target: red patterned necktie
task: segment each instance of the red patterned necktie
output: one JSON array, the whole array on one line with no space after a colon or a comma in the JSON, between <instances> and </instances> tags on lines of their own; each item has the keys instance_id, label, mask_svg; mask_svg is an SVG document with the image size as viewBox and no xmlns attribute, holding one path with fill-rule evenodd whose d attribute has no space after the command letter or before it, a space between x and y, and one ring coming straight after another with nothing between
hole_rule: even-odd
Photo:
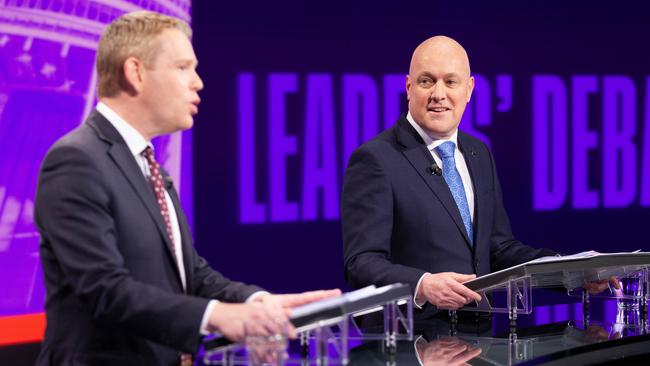
<instances>
[{"instance_id":1,"label":"red patterned necktie","mask_svg":"<svg viewBox=\"0 0 650 366\"><path fill-rule=\"evenodd\" d=\"M160 211L165 223L167 234L172 244L171 250L176 262L178 262L174 248L174 243L172 227L168 208L164 192L165 187L159 164L156 161L151 147L148 145L142 153L143 156L147 161L150 173L150 181L153 188ZM179 365L184 366L193 365L193 357L191 354L181 353L179 357Z\"/></svg>"},{"instance_id":2,"label":"red patterned necktie","mask_svg":"<svg viewBox=\"0 0 650 366\"><path fill-rule=\"evenodd\" d=\"M164 183L159 164L156 161L151 147L148 145L142 153L143 157L147 160L150 172L150 182L154 190L155 196L160 209L161 214L165 223L167 234L172 245L171 249L175 259L176 257L174 246L173 234L169 211L168 209L164 192Z\"/></svg>"}]
</instances>

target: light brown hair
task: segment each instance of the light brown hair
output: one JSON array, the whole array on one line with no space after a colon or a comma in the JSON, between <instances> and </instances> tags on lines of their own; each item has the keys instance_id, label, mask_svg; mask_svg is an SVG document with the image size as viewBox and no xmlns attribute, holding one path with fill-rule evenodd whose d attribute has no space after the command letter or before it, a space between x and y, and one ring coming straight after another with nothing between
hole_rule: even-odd
<instances>
[{"instance_id":1,"label":"light brown hair","mask_svg":"<svg viewBox=\"0 0 650 366\"><path fill-rule=\"evenodd\" d=\"M155 38L167 29L177 29L191 38L191 28L182 20L169 16L147 11L137 11L122 15L113 21L104 31L98 45L96 66L98 77L98 97L113 97L121 90L128 90L128 84L125 79L123 67L128 57L135 57L142 61L145 66L152 64L161 47Z\"/></svg>"}]
</instances>

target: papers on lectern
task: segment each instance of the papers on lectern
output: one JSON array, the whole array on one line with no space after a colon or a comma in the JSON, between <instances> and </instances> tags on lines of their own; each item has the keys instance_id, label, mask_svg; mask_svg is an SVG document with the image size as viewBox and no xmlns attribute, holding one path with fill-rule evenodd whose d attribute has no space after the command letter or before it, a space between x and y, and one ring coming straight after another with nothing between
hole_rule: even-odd
<instances>
[{"instance_id":1,"label":"papers on lectern","mask_svg":"<svg viewBox=\"0 0 650 366\"><path fill-rule=\"evenodd\" d=\"M548 287L563 286L569 289L580 285L585 281L608 279L612 276L619 276L650 267L650 253L638 251L633 252L601 253L594 251L588 251L566 256L543 257L479 277L463 284L475 291L492 288L504 284L513 279L530 276L532 287Z\"/></svg>"},{"instance_id":2,"label":"papers on lectern","mask_svg":"<svg viewBox=\"0 0 650 366\"><path fill-rule=\"evenodd\" d=\"M291 321L296 328L300 331L315 325L316 322L332 319L382 305L395 300L412 296L408 285L398 283L377 288L373 285L357 290L342 294L341 296L326 299L294 308L290 316Z\"/></svg>"}]
</instances>

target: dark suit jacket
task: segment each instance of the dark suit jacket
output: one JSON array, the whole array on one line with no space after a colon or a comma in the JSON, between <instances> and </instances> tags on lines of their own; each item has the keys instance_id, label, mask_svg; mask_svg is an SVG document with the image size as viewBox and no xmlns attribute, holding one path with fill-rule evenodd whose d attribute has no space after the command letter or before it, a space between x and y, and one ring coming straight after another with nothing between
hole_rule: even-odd
<instances>
[{"instance_id":1,"label":"dark suit jacket","mask_svg":"<svg viewBox=\"0 0 650 366\"><path fill-rule=\"evenodd\" d=\"M119 133L102 115L94 111L84 124L55 143L44 159L40 173L35 204L35 220L41 236L40 251L47 293L46 306L47 326L38 365L78 364L99 365L107 364L160 365L178 364L178 351L195 352L198 347L200 322L210 298L231 302L241 302L260 288L231 281L212 269L194 250L188 226L176 192L172 186L168 190L179 220L188 293L184 294L162 217L151 187Z\"/></svg>"},{"instance_id":2,"label":"dark suit jacket","mask_svg":"<svg viewBox=\"0 0 650 366\"><path fill-rule=\"evenodd\" d=\"M424 142L403 114L395 125L361 146L351 155L345 177L342 198L342 216L345 276L351 286L383 285L399 282L409 284L413 291L424 272L453 272L482 275L545 255L555 255L553 251L528 247L514 238L503 206L501 190L493 158L485 144L461 131L458 135L458 146L463 153L472 179L475 197L474 218L475 246L471 246L458 209L443 177L432 174L431 166L434 161ZM422 310L416 310L416 320L429 317L438 310L427 303Z\"/></svg>"}]
</instances>

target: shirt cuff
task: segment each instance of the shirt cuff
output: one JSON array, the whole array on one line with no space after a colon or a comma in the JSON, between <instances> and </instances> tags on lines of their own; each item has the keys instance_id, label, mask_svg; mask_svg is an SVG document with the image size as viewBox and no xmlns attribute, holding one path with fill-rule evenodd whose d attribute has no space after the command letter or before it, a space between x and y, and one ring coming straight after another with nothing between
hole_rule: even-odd
<instances>
[{"instance_id":1,"label":"shirt cuff","mask_svg":"<svg viewBox=\"0 0 650 366\"><path fill-rule=\"evenodd\" d=\"M210 300L203 315L200 327L200 334L206 336L204 335L209 335L211 332L207 329L208 325L208 322L213 309L219 302L218 300Z\"/></svg>"},{"instance_id":2,"label":"shirt cuff","mask_svg":"<svg viewBox=\"0 0 650 366\"><path fill-rule=\"evenodd\" d=\"M269 292L265 291L257 291L249 296L246 300L245 302L248 303L254 301L262 296L271 295Z\"/></svg>"},{"instance_id":3,"label":"shirt cuff","mask_svg":"<svg viewBox=\"0 0 650 366\"><path fill-rule=\"evenodd\" d=\"M208 322L213 309L219 302L218 300L210 300L203 315L200 327L200 334L205 336L211 333L208 329ZM245 302L249 303L262 296L266 295L270 295L270 293L266 291L257 291L248 297Z\"/></svg>"},{"instance_id":4,"label":"shirt cuff","mask_svg":"<svg viewBox=\"0 0 650 366\"><path fill-rule=\"evenodd\" d=\"M417 283L414 293L413 298L413 302L416 308L418 309L422 309L422 306L427 302L425 301L419 304L416 300L416 295L417 295L421 285L421 283L425 276L429 275L431 274L427 272L422 275Z\"/></svg>"},{"instance_id":5,"label":"shirt cuff","mask_svg":"<svg viewBox=\"0 0 650 366\"><path fill-rule=\"evenodd\" d=\"M423 342L426 346L426 341L421 334L415 340L413 344L415 352L416 357L418 362L420 366L424 366L424 365L421 359L420 355L418 351L418 345L422 344Z\"/></svg>"}]
</instances>

